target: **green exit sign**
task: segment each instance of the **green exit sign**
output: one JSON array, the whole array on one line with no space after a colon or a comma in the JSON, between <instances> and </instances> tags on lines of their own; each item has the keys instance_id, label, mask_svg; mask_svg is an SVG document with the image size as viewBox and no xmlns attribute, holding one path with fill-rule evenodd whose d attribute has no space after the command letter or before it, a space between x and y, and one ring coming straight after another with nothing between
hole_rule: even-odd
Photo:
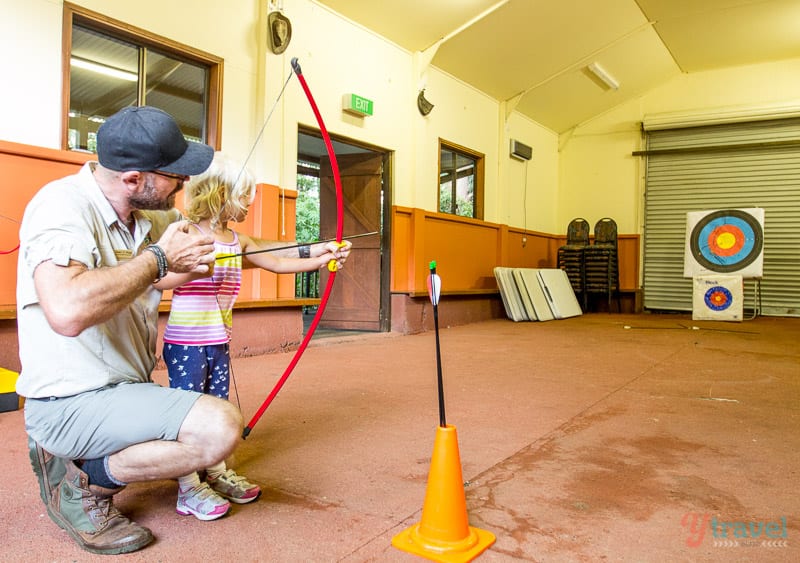
<instances>
[{"instance_id":1,"label":"green exit sign","mask_svg":"<svg viewBox=\"0 0 800 563\"><path fill-rule=\"evenodd\" d=\"M360 116L369 116L373 115L373 101L355 94L343 94L342 104L343 110Z\"/></svg>"}]
</instances>

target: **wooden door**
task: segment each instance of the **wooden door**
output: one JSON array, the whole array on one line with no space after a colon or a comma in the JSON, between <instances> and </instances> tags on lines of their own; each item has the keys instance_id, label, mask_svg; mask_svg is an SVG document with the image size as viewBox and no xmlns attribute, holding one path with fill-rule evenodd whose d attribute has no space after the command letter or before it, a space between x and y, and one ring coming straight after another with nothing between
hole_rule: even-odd
<instances>
[{"instance_id":1,"label":"wooden door","mask_svg":"<svg viewBox=\"0 0 800 563\"><path fill-rule=\"evenodd\" d=\"M381 331L381 262L382 170L383 154L367 153L336 156L341 178L344 203L344 215L343 232L344 236L376 231L378 234L352 240L352 250L345 267L339 271L325 312L320 322L320 327L346 330ZM334 238L336 234L336 191L329 159L322 157L320 172L320 239ZM329 273L323 268L320 279L320 288L326 286Z\"/></svg>"}]
</instances>

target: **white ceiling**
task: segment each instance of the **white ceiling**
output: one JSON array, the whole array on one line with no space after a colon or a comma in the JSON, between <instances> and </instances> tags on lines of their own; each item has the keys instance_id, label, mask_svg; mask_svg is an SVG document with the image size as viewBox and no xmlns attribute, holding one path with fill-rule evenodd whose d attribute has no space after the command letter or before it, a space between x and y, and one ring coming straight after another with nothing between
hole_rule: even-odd
<instances>
[{"instance_id":1,"label":"white ceiling","mask_svg":"<svg viewBox=\"0 0 800 563\"><path fill-rule=\"evenodd\" d=\"M323 0L317 2L412 52L421 52L420 61L430 58L431 64L501 101L508 101L508 106L555 131L561 133L621 103L638 96L679 74L800 57L800 0ZM596 61L621 84L618 90L610 89L592 76L585 68Z\"/></svg>"}]
</instances>

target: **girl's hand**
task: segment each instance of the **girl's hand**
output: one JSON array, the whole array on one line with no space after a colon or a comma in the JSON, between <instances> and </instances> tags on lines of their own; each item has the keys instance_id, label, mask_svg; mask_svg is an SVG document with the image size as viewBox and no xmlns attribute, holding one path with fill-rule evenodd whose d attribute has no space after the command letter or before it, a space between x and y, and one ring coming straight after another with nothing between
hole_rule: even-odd
<instances>
[{"instance_id":1,"label":"girl's hand","mask_svg":"<svg viewBox=\"0 0 800 563\"><path fill-rule=\"evenodd\" d=\"M331 242L325 244L325 249L331 256L329 261L327 262L327 266L330 271L336 271L343 268L344 264L349 256L352 245L351 241L342 241L341 243Z\"/></svg>"}]
</instances>

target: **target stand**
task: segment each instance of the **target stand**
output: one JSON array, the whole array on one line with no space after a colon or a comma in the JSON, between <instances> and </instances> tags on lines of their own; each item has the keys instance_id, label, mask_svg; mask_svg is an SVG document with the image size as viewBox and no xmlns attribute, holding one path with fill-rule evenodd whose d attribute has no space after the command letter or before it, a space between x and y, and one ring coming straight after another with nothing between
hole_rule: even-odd
<instances>
[{"instance_id":1,"label":"target stand","mask_svg":"<svg viewBox=\"0 0 800 563\"><path fill-rule=\"evenodd\" d=\"M747 320L751 320L755 318L760 314L761 310L761 278L754 278L753 297L753 309L752 316Z\"/></svg>"},{"instance_id":2,"label":"target stand","mask_svg":"<svg viewBox=\"0 0 800 563\"><path fill-rule=\"evenodd\" d=\"M687 221L684 266L684 277L690 277L694 279L693 318L707 318L722 320L742 320L743 279L753 279L755 284L753 319L760 313L760 284L763 274L764 208L745 208L691 212L687 213Z\"/></svg>"}]
</instances>

